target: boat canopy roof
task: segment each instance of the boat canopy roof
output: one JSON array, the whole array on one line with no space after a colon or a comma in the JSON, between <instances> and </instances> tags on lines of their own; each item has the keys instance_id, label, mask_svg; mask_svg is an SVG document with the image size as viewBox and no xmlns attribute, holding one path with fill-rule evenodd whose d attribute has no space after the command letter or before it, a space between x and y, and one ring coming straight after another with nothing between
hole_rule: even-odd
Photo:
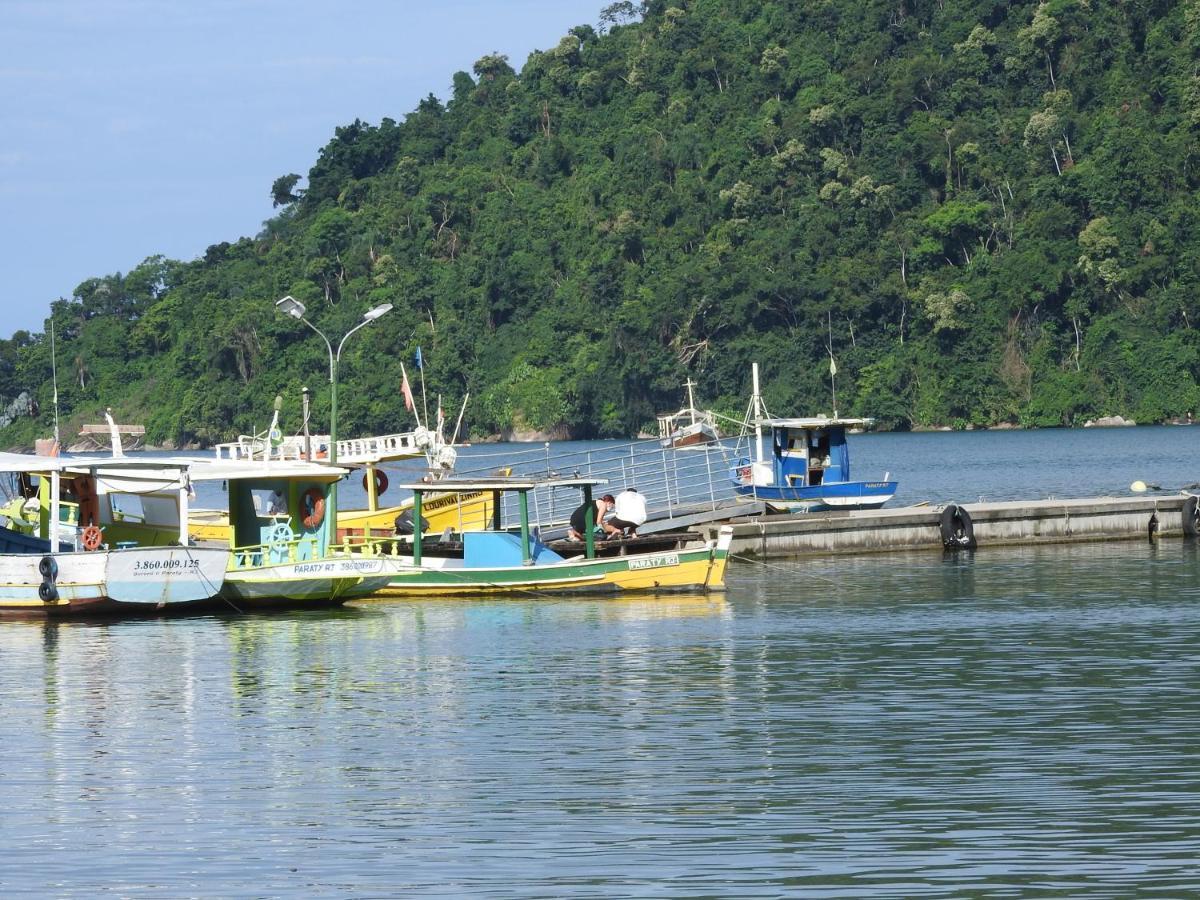
<instances>
[{"instance_id":1,"label":"boat canopy roof","mask_svg":"<svg viewBox=\"0 0 1200 900\"><path fill-rule=\"evenodd\" d=\"M272 479L294 479L315 482L336 482L349 473L350 468L303 461L237 462L185 457L154 457L140 458L101 456L50 457L16 453L0 452L0 472L46 475L57 472L70 476L90 475L96 478L101 491L129 493L154 493L177 488L188 481L226 481Z\"/></svg>"},{"instance_id":2,"label":"boat canopy roof","mask_svg":"<svg viewBox=\"0 0 1200 900\"><path fill-rule=\"evenodd\" d=\"M78 474L117 470L156 470L168 469L175 473L172 477L177 477L179 471L190 467L191 461L178 461L159 458L147 459L131 459L127 457L51 457L20 453L0 452L0 471L14 473L44 474L54 472L72 472Z\"/></svg>"},{"instance_id":3,"label":"boat canopy roof","mask_svg":"<svg viewBox=\"0 0 1200 900\"><path fill-rule=\"evenodd\" d=\"M758 420L758 425L775 428L813 429L836 427L868 427L874 424L874 418L846 418L842 417L832 418L819 416L808 418L794 418L762 419Z\"/></svg>"},{"instance_id":4,"label":"boat canopy roof","mask_svg":"<svg viewBox=\"0 0 1200 900\"><path fill-rule=\"evenodd\" d=\"M589 478L494 477L490 478L445 478L430 482L400 483L397 487L416 492L444 491L463 492L488 491L502 491L524 492L546 487L570 487L581 488L607 484L607 479Z\"/></svg>"},{"instance_id":5,"label":"boat canopy roof","mask_svg":"<svg viewBox=\"0 0 1200 900\"><path fill-rule=\"evenodd\" d=\"M189 471L192 481L229 481L270 479L289 480L301 480L313 482L335 482L351 472L351 468L323 463L297 460L244 461L206 459L191 459Z\"/></svg>"}]
</instances>

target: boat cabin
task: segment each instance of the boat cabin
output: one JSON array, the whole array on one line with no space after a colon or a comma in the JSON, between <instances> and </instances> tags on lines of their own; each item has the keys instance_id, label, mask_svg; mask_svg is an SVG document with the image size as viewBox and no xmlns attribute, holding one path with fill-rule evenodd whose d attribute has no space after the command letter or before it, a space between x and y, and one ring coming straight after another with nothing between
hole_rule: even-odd
<instances>
[{"instance_id":1,"label":"boat cabin","mask_svg":"<svg viewBox=\"0 0 1200 900\"><path fill-rule=\"evenodd\" d=\"M422 513L427 494L440 494L447 491L459 494L482 494L491 496L492 520L488 529L464 532L461 536L463 557L468 567L488 567L512 565L533 565L562 561L563 557L543 543L531 524L529 509L529 494L540 488L577 488L581 490L583 499L592 509L593 487L607 483L602 479L581 478L561 479L529 479L509 477L495 477L482 479L443 479L433 484L421 482L399 486L413 492L411 553L414 565L421 565L424 540L425 517ZM518 523L509 531L503 524L503 497L504 493L516 493L518 500ZM596 557L596 544L589 512L585 546L586 558L591 559Z\"/></svg>"},{"instance_id":2,"label":"boat cabin","mask_svg":"<svg viewBox=\"0 0 1200 900\"><path fill-rule=\"evenodd\" d=\"M39 542L49 550L52 531L56 532L61 550L94 549L102 543L110 547L133 546L160 546L187 543L186 523L189 494L187 471L191 462L156 459L35 457L18 454L0 454L0 470L18 474L19 495L2 510L9 523L4 532L21 534ZM14 548L5 552L22 552Z\"/></svg>"},{"instance_id":3,"label":"boat cabin","mask_svg":"<svg viewBox=\"0 0 1200 900\"><path fill-rule=\"evenodd\" d=\"M847 429L866 428L873 420L860 418L816 418L761 419L757 426L769 432L770 456L764 453L759 461L739 467L736 480L744 484L801 488L851 481L849 445L846 440Z\"/></svg>"},{"instance_id":4,"label":"boat cabin","mask_svg":"<svg viewBox=\"0 0 1200 900\"><path fill-rule=\"evenodd\" d=\"M594 508L594 487L608 483L602 478L548 478L491 477L482 479L446 478L432 484L422 482L399 485L413 492L412 534L385 541L363 539L363 546L373 544L388 555L411 555L414 565L421 566L423 557L460 558L470 570L511 566L536 566L582 558L588 560L611 556L672 550L700 540L701 535L686 531L660 532L635 538L606 538L595 535ZM446 493L487 497L491 514L490 527L456 534L449 527L440 535L430 534L425 510L430 496L438 497ZM575 541L565 538L566 528L562 522L534 523L530 513L530 495L536 491L558 491L565 488L578 490L588 509L583 541ZM503 497L505 493L517 495L517 523L505 523Z\"/></svg>"},{"instance_id":5,"label":"boat cabin","mask_svg":"<svg viewBox=\"0 0 1200 900\"><path fill-rule=\"evenodd\" d=\"M330 489L351 470L314 462L273 460L267 463L216 461L197 462L191 472L192 481L221 481L228 495L228 541L234 552L235 565L253 566L320 559L328 555L333 545L333 517L325 515L330 503Z\"/></svg>"}]
</instances>

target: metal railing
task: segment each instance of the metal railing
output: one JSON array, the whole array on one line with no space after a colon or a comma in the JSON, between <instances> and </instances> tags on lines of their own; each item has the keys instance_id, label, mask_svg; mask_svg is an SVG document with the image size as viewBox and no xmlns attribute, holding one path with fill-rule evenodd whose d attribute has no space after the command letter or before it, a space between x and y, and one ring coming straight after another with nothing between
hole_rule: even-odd
<instances>
[{"instance_id":1,"label":"metal railing","mask_svg":"<svg viewBox=\"0 0 1200 900\"><path fill-rule=\"evenodd\" d=\"M732 438L696 447L684 448L663 447L658 439L602 446L580 451L554 452L549 442L537 449L496 454L494 464L482 463L489 456L476 454L460 461L473 467L457 469L454 477L467 478L494 475L499 467L510 470L512 477L594 477L608 482L594 489L596 497L632 487L645 497L650 518L669 519L701 510L714 510L738 501L729 475L731 466L747 452L745 439ZM565 523L580 502L580 489L549 485L529 493L530 522L543 527ZM517 497L507 494L502 502L505 525L517 522Z\"/></svg>"}]
</instances>

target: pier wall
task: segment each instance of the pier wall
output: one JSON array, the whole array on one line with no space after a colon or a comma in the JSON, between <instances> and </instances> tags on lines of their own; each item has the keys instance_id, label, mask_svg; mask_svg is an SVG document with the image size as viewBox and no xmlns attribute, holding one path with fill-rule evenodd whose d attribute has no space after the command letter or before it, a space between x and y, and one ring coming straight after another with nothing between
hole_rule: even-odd
<instances>
[{"instance_id":1,"label":"pier wall","mask_svg":"<svg viewBox=\"0 0 1200 900\"><path fill-rule=\"evenodd\" d=\"M978 547L1134 539L1148 540L1151 517L1157 517L1156 537L1182 535L1183 494L1155 497L1105 498L974 503L960 504L970 514ZM763 558L809 555L943 549L939 517L945 505L876 510L778 515L734 519L732 553Z\"/></svg>"}]
</instances>

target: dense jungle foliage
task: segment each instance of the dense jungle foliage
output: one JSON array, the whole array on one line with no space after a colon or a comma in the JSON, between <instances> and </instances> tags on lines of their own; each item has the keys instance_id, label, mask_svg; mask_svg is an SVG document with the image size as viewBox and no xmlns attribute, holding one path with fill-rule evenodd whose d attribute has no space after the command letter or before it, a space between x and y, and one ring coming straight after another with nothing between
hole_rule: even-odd
<instances>
[{"instance_id":1,"label":"dense jungle foliage","mask_svg":"<svg viewBox=\"0 0 1200 900\"><path fill-rule=\"evenodd\" d=\"M429 96L401 120L338 127L306 177L283 175L269 187L279 212L257 237L216 244L192 263L152 257L127 274L93 278L53 305L62 414L79 422L112 405L119 419L145 422L152 442L211 442L266 423L274 394L283 393L295 428L302 382L313 388L318 422L328 413L327 349L316 335L272 306L291 293L335 342L377 303L394 303L396 310L352 337L341 361L339 431L344 435L393 431L412 424L399 396L400 364L422 346L429 396L443 395L449 412L469 390L471 433L563 426L575 437L631 435L680 403L682 381L691 376L704 403L736 415L746 406L750 362L761 362L768 406L775 415L830 411L832 351L840 411L876 415L884 426L1021 424L1052 427L1110 413L1154 423L1199 408L1197 145L1200 111L1200 3L1157 0L654 0L614 3L515 70L499 52L454 75L448 101ZM41 417L8 426L9 445L49 431L51 386L48 336L19 333L0 345L0 395L35 392Z\"/></svg>"}]
</instances>

